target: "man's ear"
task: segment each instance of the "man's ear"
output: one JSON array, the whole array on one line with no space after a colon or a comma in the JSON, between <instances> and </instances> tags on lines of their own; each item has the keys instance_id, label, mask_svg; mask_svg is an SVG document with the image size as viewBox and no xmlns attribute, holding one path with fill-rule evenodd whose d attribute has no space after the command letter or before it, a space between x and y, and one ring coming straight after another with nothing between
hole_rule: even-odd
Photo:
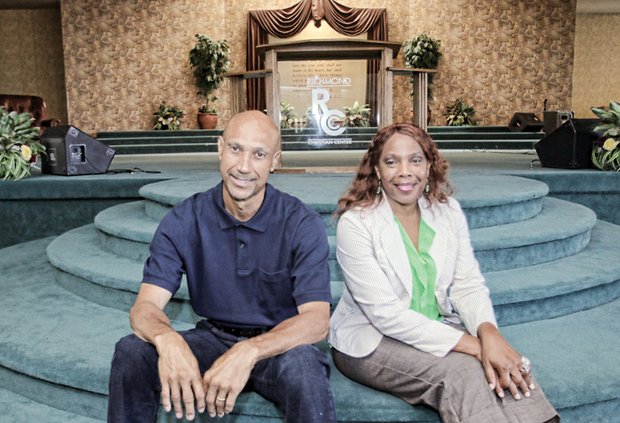
<instances>
[{"instance_id":1,"label":"man's ear","mask_svg":"<svg viewBox=\"0 0 620 423\"><path fill-rule=\"evenodd\" d=\"M224 148L224 140L222 136L218 136L218 159L221 160L222 153Z\"/></svg>"},{"instance_id":2,"label":"man's ear","mask_svg":"<svg viewBox=\"0 0 620 423\"><path fill-rule=\"evenodd\" d=\"M272 158L272 162L270 172L273 173L279 161L281 154L282 151L281 150L277 150L279 151L275 152Z\"/></svg>"}]
</instances>

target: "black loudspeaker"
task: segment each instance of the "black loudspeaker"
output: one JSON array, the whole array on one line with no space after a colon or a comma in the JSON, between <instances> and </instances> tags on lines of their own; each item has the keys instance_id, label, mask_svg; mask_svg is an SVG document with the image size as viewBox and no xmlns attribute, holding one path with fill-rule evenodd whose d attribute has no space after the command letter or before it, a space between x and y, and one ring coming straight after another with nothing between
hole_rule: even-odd
<instances>
[{"instance_id":1,"label":"black loudspeaker","mask_svg":"<svg viewBox=\"0 0 620 423\"><path fill-rule=\"evenodd\" d=\"M82 175L106 173L115 154L114 150L103 143L90 136L74 126L64 125L65 126L49 127L41 138L41 142L46 148L46 154L42 156L42 172L59 175Z\"/></svg>"},{"instance_id":2,"label":"black loudspeaker","mask_svg":"<svg viewBox=\"0 0 620 423\"><path fill-rule=\"evenodd\" d=\"M543 122L533 113L523 113L519 112L514 114L508 126L509 130L515 132L536 132L540 131L543 127Z\"/></svg>"},{"instance_id":3,"label":"black loudspeaker","mask_svg":"<svg viewBox=\"0 0 620 423\"><path fill-rule=\"evenodd\" d=\"M597 119L569 119L558 128L537 142L534 146L543 167L547 167L569 169L578 169L593 168L591 156L593 144L600 136L591 129L600 121Z\"/></svg>"},{"instance_id":4,"label":"black loudspeaker","mask_svg":"<svg viewBox=\"0 0 620 423\"><path fill-rule=\"evenodd\" d=\"M543 116L544 124L543 132L545 132L545 134L549 134L566 122L574 117L574 113L571 111L545 111Z\"/></svg>"}]
</instances>

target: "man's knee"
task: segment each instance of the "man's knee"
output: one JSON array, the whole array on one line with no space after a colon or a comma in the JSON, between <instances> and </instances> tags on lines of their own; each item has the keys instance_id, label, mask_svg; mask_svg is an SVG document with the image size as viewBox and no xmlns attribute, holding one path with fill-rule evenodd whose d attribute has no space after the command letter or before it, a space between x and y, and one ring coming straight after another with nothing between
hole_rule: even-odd
<instances>
[{"instance_id":1,"label":"man's knee","mask_svg":"<svg viewBox=\"0 0 620 423\"><path fill-rule=\"evenodd\" d=\"M320 351L315 347L311 345L301 345L290 350L280 356L279 370L278 379L290 386L306 386L310 384L320 383L320 381L328 380L330 371L326 354Z\"/></svg>"},{"instance_id":2,"label":"man's knee","mask_svg":"<svg viewBox=\"0 0 620 423\"><path fill-rule=\"evenodd\" d=\"M122 338L117 342L112 362L112 366L113 370L123 372L133 372L140 371L145 367L152 367L157 364L157 353L154 346L132 334Z\"/></svg>"}]
</instances>

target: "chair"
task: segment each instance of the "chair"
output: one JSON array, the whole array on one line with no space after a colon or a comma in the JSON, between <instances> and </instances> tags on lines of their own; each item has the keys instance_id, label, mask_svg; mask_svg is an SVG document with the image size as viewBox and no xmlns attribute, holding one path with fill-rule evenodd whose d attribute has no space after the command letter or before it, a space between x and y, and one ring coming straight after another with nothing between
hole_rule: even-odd
<instances>
[{"instance_id":1,"label":"chair","mask_svg":"<svg viewBox=\"0 0 620 423\"><path fill-rule=\"evenodd\" d=\"M0 107L3 107L7 112L16 111L20 113L26 112L31 114L34 118L33 125L41 128L41 132L44 132L45 128L60 125L61 121L55 118L47 119L46 114L46 104L42 97L25 95L20 95L0 94Z\"/></svg>"}]
</instances>

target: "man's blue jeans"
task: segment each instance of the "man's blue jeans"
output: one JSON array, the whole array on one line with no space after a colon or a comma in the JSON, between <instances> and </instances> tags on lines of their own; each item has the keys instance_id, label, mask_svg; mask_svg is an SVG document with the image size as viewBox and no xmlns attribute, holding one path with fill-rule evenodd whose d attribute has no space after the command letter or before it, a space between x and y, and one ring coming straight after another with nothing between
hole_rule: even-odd
<instances>
[{"instance_id":1,"label":"man's blue jeans","mask_svg":"<svg viewBox=\"0 0 620 423\"><path fill-rule=\"evenodd\" d=\"M292 349L283 354L260 361L252 371L245 390L254 391L277 405L283 412L286 422L323 423L336 421L333 400L328 380L329 370L326 354L310 345L304 345ZM108 423L124 423L155 422L159 408L161 387L158 371L158 356L155 347L132 334L123 338L117 343L112 362L109 385ZM237 342L243 339L222 332L204 321L198 323L196 328L180 333L186 341L198 360L201 374L205 373L218 358Z\"/></svg>"}]
</instances>

